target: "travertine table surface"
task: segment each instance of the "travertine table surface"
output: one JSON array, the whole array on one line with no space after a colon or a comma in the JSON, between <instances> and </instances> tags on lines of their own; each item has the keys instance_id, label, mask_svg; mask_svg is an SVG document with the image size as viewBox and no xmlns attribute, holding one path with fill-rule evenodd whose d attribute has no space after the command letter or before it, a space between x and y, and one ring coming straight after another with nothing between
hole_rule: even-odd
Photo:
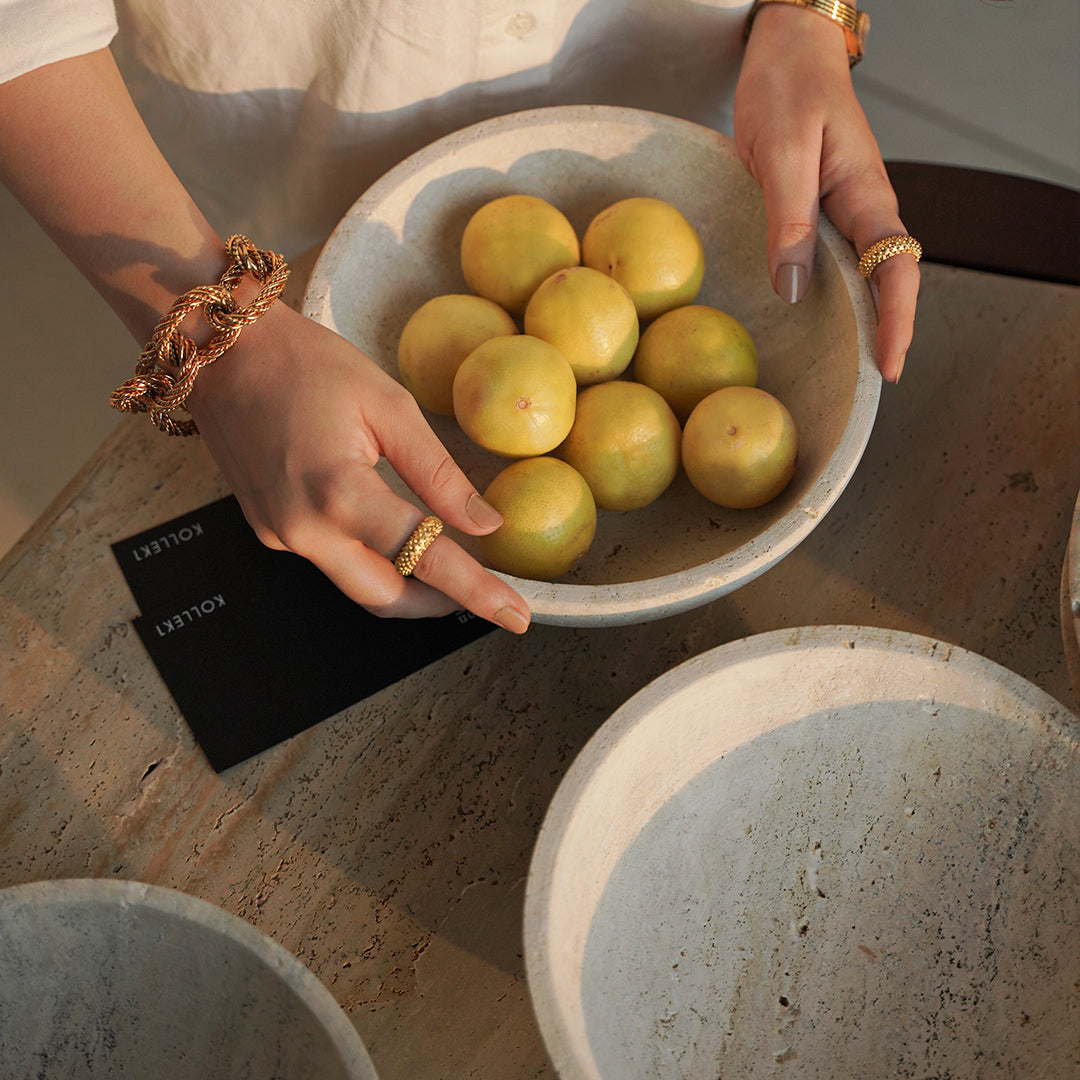
<instances>
[{"instance_id":1,"label":"travertine table surface","mask_svg":"<svg viewBox=\"0 0 1080 1080\"><path fill-rule=\"evenodd\" d=\"M730 639L785 626L834 623L876 625L931 635L1006 664L1076 711L1060 623L1060 580L1080 478L1080 295L1073 288L925 264L920 316L902 382L886 388L865 459L832 513L796 552L749 586L698 611L635 627L582 631L535 625L521 640L499 631L222 776L211 772L129 623L137 612L108 544L223 494L223 482L199 441L163 439L144 419L126 419L0 567L0 885L57 877L116 876L179 888L240 914L294 952L329 986L364 1038L382 1079L552 1077L532 1017L522 968L521 909L531 848L548 801L578 749L617 707L648 681L681 661Z\"/></svg>"}]
</instances>

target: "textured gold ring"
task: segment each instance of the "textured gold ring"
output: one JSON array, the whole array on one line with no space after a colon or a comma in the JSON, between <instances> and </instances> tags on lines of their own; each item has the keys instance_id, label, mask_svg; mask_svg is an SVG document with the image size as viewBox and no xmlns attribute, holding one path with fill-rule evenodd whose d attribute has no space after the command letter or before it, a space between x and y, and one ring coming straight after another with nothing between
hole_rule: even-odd
<instances>
[{"instance_id":1,"label":"textured gold ring","mask_svg":"<svg viewBox=\"0 0 1080 1080\"><path fill-rule=\"evenodd\" d=\"M917 262L922 258L922 248L920 243L912 237L907 235L895 235L880 240L867 249L858 261L858 268L862 275L869 278L878 265L895 255L904 253L911 254Z\"/></svg>"},{"instance_id":2,"label":"textured gold ring","mask_svg":"<svg viewBox=\"0 0 1080 1080\"><path fill-rule=\"evenodd\" d=\"M410 535L394 560L395 569L403 577L411 576L421 557L443 530L443 523L437 516L430 516L423 519Z\"/></svg>"}]
</instances>

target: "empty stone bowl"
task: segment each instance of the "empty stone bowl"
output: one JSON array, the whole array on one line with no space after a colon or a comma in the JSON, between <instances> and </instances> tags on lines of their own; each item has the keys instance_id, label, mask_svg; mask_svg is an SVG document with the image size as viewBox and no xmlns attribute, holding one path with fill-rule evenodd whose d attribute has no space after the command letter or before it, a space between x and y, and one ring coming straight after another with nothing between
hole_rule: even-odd
<instances>
[{"instance_id":1,"label":"empty stone bowl","mask_svg":"<svg viewBox=\"0 0 1080 1080\"><path fill-rule=\"evenodd\" d=\"M605 723L573 764L551 803L534 851L525 900L525 960L534 1009L550 1056L562 1080L713 1080L730 1077L871 1080L894 1078L1074 1077L1080 1074L1080 756L1078 719L1036 687L982 657L921 637L863 627L782 630L725 645L683 664L642 690Z\"/></svg>"},{"instance_id":2,"label":"empty stone bowl","mask_svg":"<svg viewBox=\"0 0 1080 1080\"><path fill-rule=\"evenodd\" d=\"M356 1031L329 992L302 963L251 925L213 905L175 891L128 881L67 879L0 889L0 1076L58 1078L108 1077L165 1080L239 1080L244 1077L283 1080L376 1080L376 1072Z\"/></svg>"},{"instance_id":3,"label":"empty stone bowl","mask_svg":"<svg viewBox=\"0 0 1080 1080\"><path fill-rule=\"evenodd\" d=\"M501 117L448 136L407 159L362 195L331 236L314 269L305 299L304 313L349 338L395 377L398 337L408 318L424 301L439 294L468 291L459 264L459 241L468 218L484 202L515 191L537 195L560 207L581 235L594 214L622 197L646 195L665 199L678 206L703 236L707 271L698 301L720 307L744 323L753 335L760 357L760 385L780 398L792 413L800 434L800 459L794 480L777 500L757 510L727 511L707 501L682 476L651 506L627 513L602 512L593 547L568 576L552 584L510 577L540 623L609 625L657 618L701 605L755 578L796 547L835 503L861 458L876 415L880 383L872 355L876 318L868 286L857 270L853 248L823 219L812 284L803 302L790 306L773 294L767 269L763 199L726 137L692 123L630 109L590 106L553 108ZM472 445L452 419L431 416L432 427L480 491L508 463ZM397 492L417 502L384 462L384 472Z\"/></svg>"}]
</instances>

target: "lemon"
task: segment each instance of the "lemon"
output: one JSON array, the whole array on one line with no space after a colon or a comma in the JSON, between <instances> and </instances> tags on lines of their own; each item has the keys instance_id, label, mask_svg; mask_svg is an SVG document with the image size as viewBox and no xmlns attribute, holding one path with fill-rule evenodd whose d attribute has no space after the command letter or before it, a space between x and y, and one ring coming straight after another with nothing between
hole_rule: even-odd
<instances>
[{"instance_id":1,"label":"lemon","mask_svg":"<svg viewBox=\"0 0 1080 1080\"><path fill-rule=\"evenodd\" d=\"M556 453L583 475L599 508L617 511L637 509L650 503L665 491L677 473L680 461L681 430L677 418L662 397L651 388L635 382L612 381L585 388L579 393L575 420L569 435Z\"/></svg>"},{"instance_id":2,"label":"lemon","mask_svg":"<svg viewBox=\"0 0 1080 1080\"><path fill-rule=\"evenodd\" d=\"M460 251L462 269L467 283L474 292L498 304L517 318L522 314L531 295L542 281L558 270L579 264L580 245L572 225L556 207L538 197L514 193L486 203L473 214L463 232Z\"/></svg>"},{"instance_id":3,"label":"lemon","mask_svg":"<svg viewBox=\"0 0 1080 1080\"><path fill-rule=\"evenodd\" d=\"M423 408L444 415L453 415L452 387L454 375L464 358L480 344L492 337L516 334L517 328L511 316L496 304L479 296L459 294L447 294L430 299L414 312L403 329L398 346L398 364L401 381Z\"/></svg>"},{"instance_id":4,"label":"lemon","mask_svg":"<svg viewBox=\"0 0 1080 1080\"><path fill-rule=\"evenodd\" d=\"M533 457L514 462L499 473L484 492L484 498L503 515L503 524L493 532L476 540L481 556L491 568L520 577L548 581L565 574L588 549L595 535L597 519L595 503L587 483L570 465L553 457Z\"/></svg>"},{"instance_id":5,"label":"lemon","mask_svg":"<svg viewBox=\"0 0 1080 1080\"><path fill-rule=\"evenodd\" d=\"M543 281L532 295L524 314L525 333L541 338L556 346L569 361L579 385L588 385L616 377L628 367L639 341L639 322L634 303L624 288L612 278L596 270L580 266L560 270Z\"/></svg>"},{"instance_id":6,"label":"lemon","mask_svg":"<svg viewBox=\"0 0 1080 1080\"><path fill-rule=\"evenodd\" d=\"M701 287L705 265L703 244L695 229L678 209L665 201L648 197L631 197L615 203L599 213L588 226L582 240L582 260L584 265L607 274L623 285L632 298L642 321L648 321L669 310L693 302Z\"/></svg>"},{"instance_id":7,"label":"lemon","mask_svg":"<svg viewBox=\"0 0 1080 1080\"><path fill-rule=\"evenodd\" d=\"M708 499L722 506L739 509L757 507L776 497L789 483L795 471L798 448L797 432L790 411L776 398L761 388L734 386L717 390L702 400L693 410L683 430L682 461L692 485Z\"/></svg>"},{"instance_id":8,"label":"lemon","mask_svg":"<svg viewBox=\"0 0 1080 1080\"><path fill-rule=\"evenodd\" d=\"M567 360L553 345L524 334L490 338L470 353L460 365L453 381L454 414L463 431L478 445L498 455L513 458L544 454L558 446L568 434L574 420L577 387L573 372Z\"/></svg>"},{"instance_id":9,"label":"lemon","mask_svg":"<svg viewBox=\"0 0 1080 1080\"><path fill-rule=\"evenodd\" d=\"M658 317L643 333L634 360L633 377L660 393L684 424L698 402L717 389L733 385L755 386L758 378L758 359L755 344L748 330L730 314L706 305L689 305L674 309Z\"/></svg>"}]
</instances>

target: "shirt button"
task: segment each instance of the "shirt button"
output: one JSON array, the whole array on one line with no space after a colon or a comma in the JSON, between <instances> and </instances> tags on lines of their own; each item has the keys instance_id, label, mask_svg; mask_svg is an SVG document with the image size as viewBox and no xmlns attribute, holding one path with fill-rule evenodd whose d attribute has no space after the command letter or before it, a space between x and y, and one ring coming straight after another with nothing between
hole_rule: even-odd
<instances>
[{"instance_id":1,"label":"shirt button","mask_svg":"<svg viewBox=\"0 0 1080 1080\"><path fill-rule=\"evenodd\" d=\"M505 30L506 34L512 37L520 39L525 37L536 27L536 19L530 12L519 11L508 20Z\"/></svg>"}]
</instances>

